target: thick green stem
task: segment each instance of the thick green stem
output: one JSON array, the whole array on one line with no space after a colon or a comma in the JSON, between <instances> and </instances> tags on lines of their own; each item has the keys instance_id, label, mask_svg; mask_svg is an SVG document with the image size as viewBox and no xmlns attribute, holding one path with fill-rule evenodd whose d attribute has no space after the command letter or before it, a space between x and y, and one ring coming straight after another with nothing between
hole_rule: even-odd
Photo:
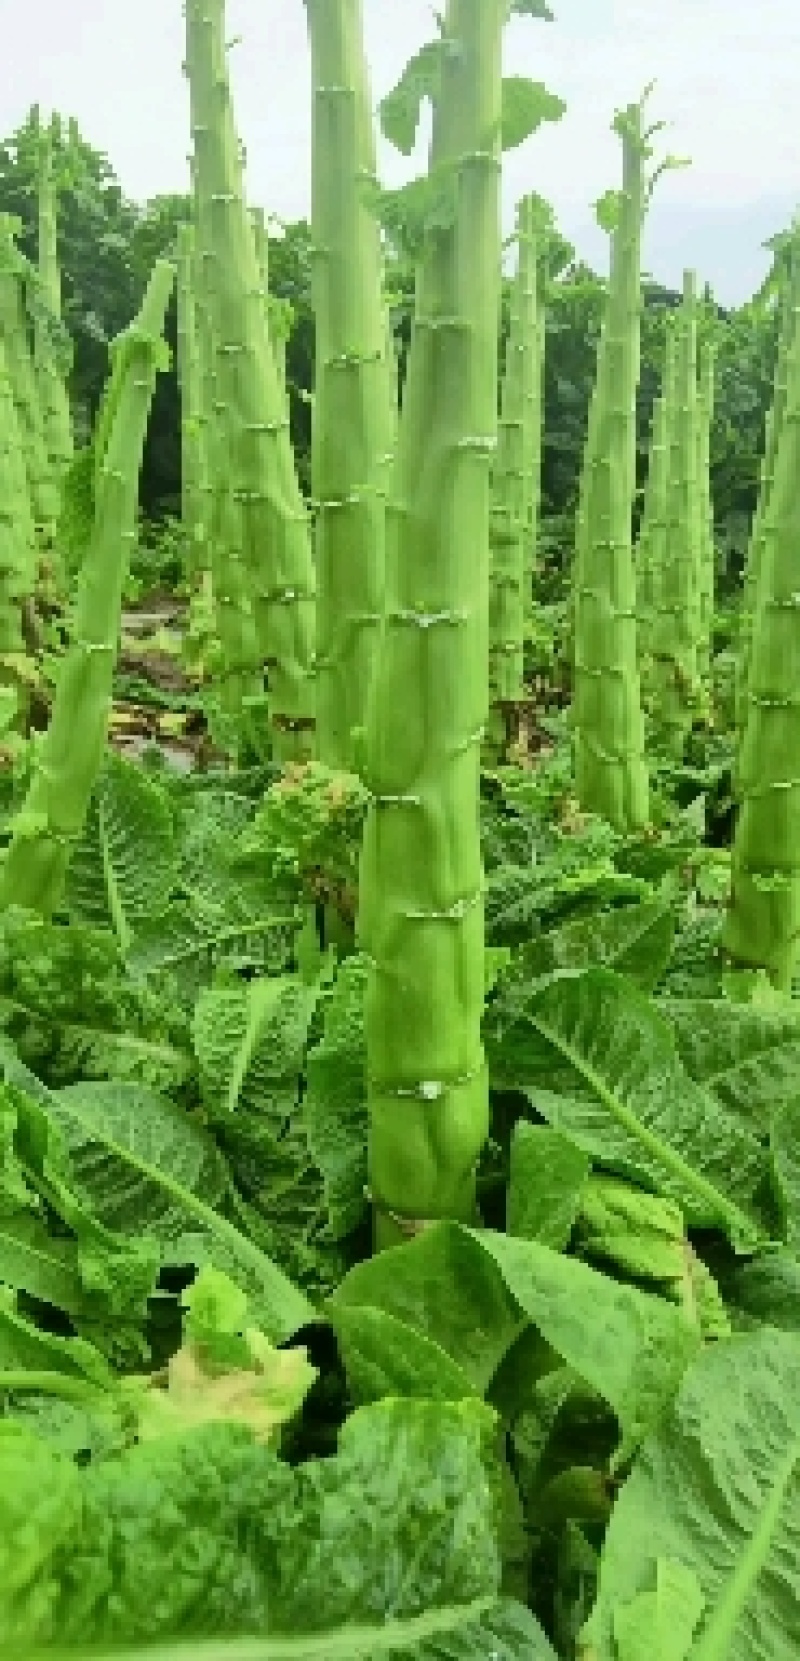
<instances>
[{"instance_id":1,"label":"thick green stem","mask_svg":"<svg viewBox=\"0 0 800 1661\"><path fill-rule=\"evenodd\" d=\"M426 232L387 524L385 620L369 712L365 777L372 793L362 854L359 932L370 966L366 1011L370 1120L369 1166L379 1248L429 1219L475 1217L475 1168L488 1131L488 1080L480 1033L484 993L483 886L479 823L480 746L488 711L488 575L489 467L497 430L497 321L500 261L500 153L502 0L450 0L440 49L443 78L435 107L431 170L451 183L451 214Z\"/></svg>"},{"instance_id":2,"label":"thick green stem","mask_svg":"<svg viewBox=\"0 0 800 1661\"><path fill-rule=\"evenodd\" d=\"M135 539L140 465L157 372L169 356L161 335L174 277L173 266L162 260L155 267L139 316L115 344L109 403L114 410L113 423L106 427L95 502L93 527L81 569L74 615L73 638L61 666L49 727L35 755L32 778L23 806L12 822L12 839L0 876L0 908L18 904L49 916L60 903L71 850L82 832L93 789L103 763L119 638L122 598L131 544Z\"/></svg>"},{"instance_id":3,"label":"thick green stem","mask_svg":"<svg viewBox=\"0 0 800 1661\"><path fill-rule=\"evenodd\" d=\"M746 715L737 768L737 793L741 802L732 851L732 887L724 939L725 948L737 963L766 970L777 986L790 989L800 936L800 767L800 601L798 597L797 551L800 540L800 495L796 486L800 470L800 305L793 310L794 333L786 357L785 400L769 498L764 510L760 536L761 561L746 688Z\"/></svg>"},{"instance_id":4,"label":"thick green stem","mask_svg":"<svg viewBox=\"0 0 800 1661\"><path fill-rule=\"evenodd\" d=\"M534 197L535 208L532 230L536 233L535 254L531 272L531 280L534 290L532 310L532 337L533 370L531 396L527 406L528 435L526 439L526 497L527 541L526 572L529 591L538 566L539 531L544 420L544 381L546 342L546 322L539 252L545 241L544 234L551 219L550 209L538 198Z\"/></svg>"},{"instance_id":5,"label":"thick green stem","mask_svg":"<svg viewBox=\"0 0 800 1661\"><path fill-rule=\"evenodd\" d=\"M22 626L22 608L33 592L35 577L35 542L24 456L15 403L7 370L3 342L0 336L0 684L19 687L25 649Z\"/></svg>"},{"instance_id":6,"label":"thick green stem","mask_svg":"<svg viewBox=\"0 0 800 1661\"><path fill-rule=\"evenodd\" d=\"M34 351L42 411L45 443L51 472L57 488L73 455L73 440L70 404L54 332L62 328L62 305L61 282L58 254L58 194L54 166L54 140L57 129L57 119L54 126L40 134L40 153L38 217L38 265L41 294L48 314L37 320Z\"/></svg>"},{"instance_id":7,"label":"thick green stem","mask_svg":"<svg viewBox=\"0 0 800 1661\"><path fill-rule=\"evenodd\" d=\"M302 759L313 750L315 716L313 670L315 581L307 516L296 474L285 399L270 340L253 229L243 194L241 155L232 108L225 41L223 0L186 0L187 62L194 148L200 258L206 263L206 298L215 347L216 412L224 440L214 454L215 486L220 492L219 525L227 566L239 561L261 657L267 668L270 730L275 753L283 759ZM214 597L218 607L225 603L225 573L214 571Z\"/></svg>"},{"instance_id":8,"label":"thick green stem","mask_svg":"<svg viewBox=\"0 0 800 1661\"><path fill-rule=\"evenodd\" d=\"M715 596L715 553L714 516L710 474L710 446L714 404L715 366L715 343L711 337L704 337L700 344L699 355L697 462L697 493L698 537L700 545L700 633L698 645L698 665L700 675L709 697Z\"/></svg>"},{"instance_id":9,"label":"thick green stem","mask_svg":"<svg viewBox=\"0 0 800 1661\"><path fill-rule=\"evenodd\" d=\"M641 236L646 203L645 161L649 153L641 103L626 110L615 122L623 142L623 180L612 237L609 294L601 339L579 503L575 608L575 686L573 714L577 795L583 808L600 815L621 831L638 830L649 821L649 797L636 644L636 602L632 550L632 512L635 483L635 420L640 348L640 280Z\"/></svg>"},{"instance_id":10,"label":"thick green stem","mask_svg":"<svg viewBox=\"0 0 800 1661\"><path fill-rule=\"evenodd\" d=\"M12 216L1 214L0 219L0 334L5 348L6 362L21 433L29 484L29 490L35 526L45 540L52 541L59 512L59 491L51 474L45 441L42 408L33 360L28 342L27 321L23 298L23 281L26 265L16 246L15 239L18 223Z\"/></svg>"},{"instance_id":11,"label":"thick green stem","mask_svg":"<svg viewBox=\"0 0 800 1661\"><path fill-rule=\"evenodd\" d=\"M387 336L383 294L383 263L379 225L364 191L376 168L371 94L364 48L361 0L306 0L311 48L313 87L312 166L313 292L316 333L316 363L311 480L316 504L317 621L317 735L319 759L329 766L353 770L363 728L382 611L387 455L391 447L391 411L387 396Z\"/></svg>"},{"instance_id":12,"label":"thick green stem","mask_svg":"<svg viewBox=\"0 0 800 1661\"><path fill-rule=\"evenodd\" d=\"M698 511L698 435L697 307L695 275L685 272L683 304L676 320L676 392L671 414L669 437L670 450L665 557L660 572L659 591L654 611L651 645L653 664L653 710L663 745L679 759L693 718L704 709L700 672L703 613L702 591L705 540Z\"/></svg>"},{"instance_id":13,"label":"thick green stem","mask_svg":"<svg viewBox=\"0 0 800 1661\"><path fill-rule=\"evenodd\" d=\"M519 204L517 225L519 249L518 268L512 289L511 316L502 389L497 456L493 472L490 529L490 696L489 751L502 757L513 734L515 717L524 698L524 652L526 600L526 540L529 535L532 506L531 454L533 449L532 416L539 373L536 274L535 200L528 196Z\"/></svg>"},{"instance_id":14,"label":"thick green stem","mask_svg":"<svg viewBox=\"0 0 800 1661\"><path fill-rule=\"evenodd\" d=\"M209 562L206 516L208 486L205 432L202 417L202 380L198 345L194 275L195 265L195 231L191 223L179 226L177 246L177 296L178 376L181 399L181 462L182 518L187 544L187 574L192 590L196 587Z\"/></svg>"},{"instance_id":15,"label":"thick green stem","mask_svg":"<svg viewBox=\"0 0 800 1661\"><path fill-rule=\"evenodd\" d=\"M285 397L287 396L287 354L293 315L290 301L271 295L269 287L269 235L264 210L256 207L249 210L253 228L262 297L277 374Z\"/></svg>"},{"instance_id":16,"label":"thick green stem","mask_svg":"<svg viewBox=\"0 0 800 1661\"><path fill-rule=\"evenodd\" d=\"M745 563L736 692L736 714L740 743L748 710L747 689L753 622L757 604L757 589L764 556L764 541L766 518L774 482L777 455L782 435L787 399L788 359L793 340L795 309L800 302L800 253L796 231L785 255L786 268L781 297L778 343L772 404L767 416L764 453L761 464L759 493L750 533Z\"/></svg>"},{"instance_id":17,"label":"thick green stem","mask_svg":"<svg viewBox=\"0 0 800 1661\"><path fill-rule=\"evenodd\" d=\"M676 393L676 336L674 327L668 326L665 350L665 361L661 392L655 401L644 507L636 551L637 638L643 689L649 691L655 615L660 604L664 566L667 558L670 469L670 449L669 440Z\"/></svg>"}]
</instances>

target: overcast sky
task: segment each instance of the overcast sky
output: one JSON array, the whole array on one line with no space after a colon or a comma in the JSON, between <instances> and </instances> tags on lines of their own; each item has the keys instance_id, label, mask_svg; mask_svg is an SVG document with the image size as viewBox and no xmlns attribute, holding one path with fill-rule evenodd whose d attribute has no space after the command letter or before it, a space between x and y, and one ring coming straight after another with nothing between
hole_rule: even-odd
<instances>
[{"instance_id":1,"label":"overcast sky","mask_svg":"<svg viewBox=\"0 0 800 1661\"><path fill-rule=\"evenodd\" d=\"M609 130L615 109L639 96L648 80L657 79L652 114L668 122L664 148L692 158L692 166L662 179L652 206L645 249L645 264L660 280L678 285L684 265L691 264L725 304L742 301L760 281L768 264L760 244L789 221L800 198L800 0L564 0L551 0L555 23L516 20L507 31L507 67L542 81L568 103L560 124L546 128L506 160L504 196L508 225L517 195L534 188L554 203L561 228L598 269L605 263L606 240L595 226L592 204L619 176L619 142ZM76 117L87 140L106 152L127 194L141 202L158 193L187 188L188 98L181 72L184 27L180 0L0 0L4 44L0 62L0 132L9 133L33 103ZM309 204L310 144L309 64L303 0L228 0L228 33L243 38L231 57L239 129L248 151L248 197L287 219L306 216ZM363 0L375 101L393 85L408 58L433 33L432 6L424 0ZM384 153L381 172L393 184L408 176L407 165Z\"/></svg>"}]
</instances>

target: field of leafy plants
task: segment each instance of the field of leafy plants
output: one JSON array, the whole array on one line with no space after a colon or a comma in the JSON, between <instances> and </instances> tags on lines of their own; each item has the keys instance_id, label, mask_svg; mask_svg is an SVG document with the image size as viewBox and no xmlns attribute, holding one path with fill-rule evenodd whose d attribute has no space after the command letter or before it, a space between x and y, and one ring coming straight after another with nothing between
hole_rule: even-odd
<instances>
[{"instance_id":1,"label":"field of leafy plants","mask_svg":"<svg viewBox=\"0 0 800 1661\"><path fill-rule=\"evenodd\" d=\"M433 109L429 176L395 192L381 190L360 0L306 0L313 96L312 291L316 346L307 479L299 455L290 312L269 286L270 238L248 203L228 76L222 0L186 0L186 53L193 145L190 207L117 340L92 430L79 437L59 260L59 215L82 188L76 135L34 113L16 147L37 175L35 259L21 249L21 221L0 213L0 1646L7 1661L69 1661L793 1661L800 1631L800 712L800 497L800 248L794 228L779 236L762 303L775 322L775 366L743 574L724 595L711 472L715 379L732 328L690 274L664 324L645 478L636 480L643 225L662 162L646 96L617 116L623 183L597 206L612 245L573 520L548 516L540 500L548 317L560 305L553 216L538 194L519 204L513 274L502 277L500 158L564 111L543 85L500 73L503 28L552 19L540 0L449 0L438 29L379 108L384 135L410 154L422 105ZM181 513L154 531L137 511L156 385L169 373L172 316L180 397ZM398 260L415 270L414 317L400 327Z\"/></svg>"}]
</instances>

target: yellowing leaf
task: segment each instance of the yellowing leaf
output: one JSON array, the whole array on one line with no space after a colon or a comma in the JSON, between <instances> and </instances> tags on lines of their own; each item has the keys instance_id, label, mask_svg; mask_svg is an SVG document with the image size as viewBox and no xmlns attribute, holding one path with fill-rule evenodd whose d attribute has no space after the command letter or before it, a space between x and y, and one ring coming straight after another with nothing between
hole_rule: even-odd
<instances>
[{"instance_id":1,"label":"yellowing leaf","mask_svg":"<svg viewBox=\"0 0 800 1661\"><path fill-rule=\"evenodd\" d=\"M147 1442L169 1433L217 1421L240 1423L250 1430L257 1442L269 1443L284 1423L299 1409L316 1374L304 1349L281 1351L274 1349L264 1335L253 1331L247 1336L259 1367L214 1373L205 1370L193 1345L183 1347L169 1362L166 1389L150 1384L138 1402L138 1439Z\"/></svg>"}]
</instances>

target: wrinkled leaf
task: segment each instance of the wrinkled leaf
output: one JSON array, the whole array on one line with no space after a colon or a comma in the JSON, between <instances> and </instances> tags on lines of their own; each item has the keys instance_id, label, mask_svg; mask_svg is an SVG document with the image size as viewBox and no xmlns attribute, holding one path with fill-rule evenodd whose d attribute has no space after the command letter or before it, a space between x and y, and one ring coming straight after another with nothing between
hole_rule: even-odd
<instances>
[{"instance_id":1,"label":"wrinkled leaf","mask_svg":"<svg viewBox=\"0 0 800 1661\"><path fill-rule=\"evenodd\" d=\"M615 1505L601 1557L598 1600L578 1650L585 1661L666 1661L791 1661L797 1652L797 1615L800 1595L800 1335L766 1331L729 1340L704 1352L687 1372L671 1414L643 1450Z\"/></svg>"}]
</instances>

